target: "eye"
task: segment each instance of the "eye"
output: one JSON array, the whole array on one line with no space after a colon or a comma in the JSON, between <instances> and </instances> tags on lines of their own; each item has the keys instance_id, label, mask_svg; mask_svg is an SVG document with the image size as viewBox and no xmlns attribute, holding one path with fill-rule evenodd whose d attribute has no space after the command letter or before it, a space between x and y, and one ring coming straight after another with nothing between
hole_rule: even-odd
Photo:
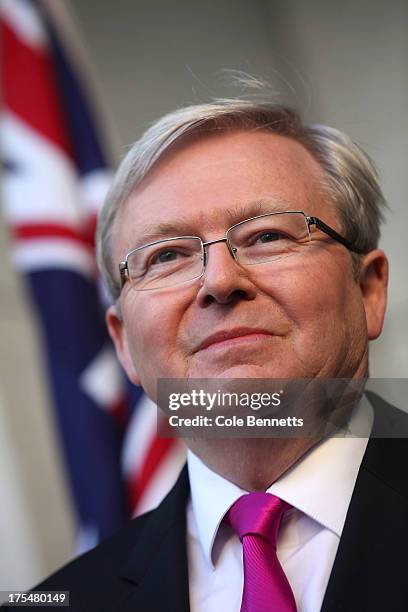
<instances>
[{"instance_id":1,"label":"eye","mask_svg":"<svg viewBox=\"0 0 408 612\"><path fill-rule=\"evenodd\" d=\"M183 253L180 252L180 250L166 248L156 253L151 257L150 261L150 265L171 263L175 261L183 256Z\"/></svg>"},{"instance_id":2,"label":"eye","mask_svg":"<svg viewBox=\"0 0 408 612\"><path fill-rule=\"evenodd\" d=\"M267 243L287 238L287 236L286 236L281 233L274 231L267 231L261 233L256 236L254 242L258 241L262 243Z\"/></svg>"},{"instance_id":3,"label":"eye","mask_svg":"<svg viewBox=\"0 0 408 612\"><path fill-rule=\"evenodd\" d=\"M277 230L270 229L272 230L264 230L253 235L249 241L248 246L256 246L267 245L273 243L279 243L283 246L284 243L292 242L294 240L287 233Z\"/></svg>"}]
</instances>

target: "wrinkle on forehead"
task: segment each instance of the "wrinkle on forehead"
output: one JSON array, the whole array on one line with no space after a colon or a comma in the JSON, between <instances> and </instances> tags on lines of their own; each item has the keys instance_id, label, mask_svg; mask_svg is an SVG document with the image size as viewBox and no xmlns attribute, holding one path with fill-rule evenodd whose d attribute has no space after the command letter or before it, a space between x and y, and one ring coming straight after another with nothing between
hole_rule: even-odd
<instances>
[{"instance_id":1,"label":"wrinkle on forehead","mask_svg":"<svg viewBox=\"0 0 408 612\"><path fill-rule=\"evenodd\" d=\"M180 236L193 236L204 237L205 232L218 231L226 232L232 226L247 219L261 215L277 212L283 212L289 210L293 210L293 205L285 200L272 199L268 200L264 199L247 202L238 203L227 208L222 212L223 219L216 219L214 214L203 211L198 211L194 216L186 215L178 216L177 220L167 221L163 221L155 223L142 223L138 226L137 233L132 244L133 249L153 241ZM221 217L218 213L217 217Z\"/></svg>"},{"instance_id":2,"label":"wrinkle on forehead","mask_svg":"<svg viewBox=\"0 0 408 612\"><path fill-rule=\"evenodd\" d=\"M321 187L326 183L322 168L306 148L293 139L271 133L237 132L209 135L180 145L176 150L170 151L158 162L122 205L116 220L116 239L121 234L124 239L121 249L131 249L162 238L186 235L198 236L209 239L205 232L224 232L231 226L245 219L270 212L301 209L308 214L316 214L316 197L334 210L325 190ZM221 206L217 196L217 169L224 163L227 177L231 172L231 164L239 177L241 161L244 174L254 166L254 189L264 181L271 184L271 192L275 183L279 184L290 172L299 184L298 193L302 192L302 203L289 201L288 194L272 193L270 197L237 201L237 194L231 196L236 200ZM207 182L210 189L208 202L199 210L189 205L196 189L205 194ZM177 202L176 210L163 204L158 207L154 189L157 184L161 185L162 195L168 192L171 203ZM143 211L149 211L149 204L158 212L154 217L151 213L143 222ZM221 193L227 193L221 172L219 176ZM184 177L187 177L187 187L184 189ZM129 233L129 221L134 234ZM157 217L157 223L151 220ZM190 195L189 180L192 190Z\"/></svg>"}]
</instances>

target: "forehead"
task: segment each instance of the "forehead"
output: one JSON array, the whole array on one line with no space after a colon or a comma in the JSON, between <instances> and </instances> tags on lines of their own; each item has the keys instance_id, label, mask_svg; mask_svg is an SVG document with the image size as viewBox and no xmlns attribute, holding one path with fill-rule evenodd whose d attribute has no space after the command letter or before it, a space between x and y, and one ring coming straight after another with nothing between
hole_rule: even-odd
<instances>
[{"instance_id":1,"label":"forehead","mask_svg":"<svg viewBox=\"0 0 408 612\"><path fill-rule=\"evenodd\" d=\"M309 214L320 214L323 203L322 186L325 177L319 165L304 147L292 139L262 131L241 131L202 136L170 152L157 164L124 204L118 216L116 227L116 246L121 256L127 250L144 243L153 237L155 227L168 227L169 234L192 233L211 240L214 232L224 231L231 225L247 217L277 210L303 210Z\"/></svg>"}]
</instances>

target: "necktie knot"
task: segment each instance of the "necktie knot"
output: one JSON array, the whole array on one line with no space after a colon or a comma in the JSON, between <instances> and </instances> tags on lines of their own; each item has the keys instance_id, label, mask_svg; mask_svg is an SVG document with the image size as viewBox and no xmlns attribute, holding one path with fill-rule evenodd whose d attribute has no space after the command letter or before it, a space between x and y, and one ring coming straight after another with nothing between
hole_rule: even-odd
<instances>
[{"instance_id":1,"label":"necktie knot","mask_svg":"<svg viewBox=\"0 0 408 612\"><path fill-rule=\"evenodd\" d=\"M243 537L250 534L259 536L265 539L276 549L277 536L281 521L284 514L291 506L286 502L271 494L260 492L253 492L242 496L235 502L226 515L226 520L231 526L242 541Z\"/></svg>"}]
</instances>

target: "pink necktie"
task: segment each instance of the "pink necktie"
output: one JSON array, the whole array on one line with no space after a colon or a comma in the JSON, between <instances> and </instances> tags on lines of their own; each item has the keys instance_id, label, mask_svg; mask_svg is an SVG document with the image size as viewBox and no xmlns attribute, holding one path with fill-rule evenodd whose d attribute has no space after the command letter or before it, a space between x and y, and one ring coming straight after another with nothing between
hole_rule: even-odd
<instances>
[{"instance_id":1,"label":"pink necktie","mask_svg":"<svg viewBox=\"0 0 408 612\"><path fill-rule=\"evenodd\" d=\"M254 492L242 496L235 502L226 515L226 521L230 524L241 540L243 547L244 585L241 608L241 612L296 612L296 604L292 590L276 555L276 545L278 531L283 515L291 506L277 497L268 493Z\"/></svg>"}]
</instances>

